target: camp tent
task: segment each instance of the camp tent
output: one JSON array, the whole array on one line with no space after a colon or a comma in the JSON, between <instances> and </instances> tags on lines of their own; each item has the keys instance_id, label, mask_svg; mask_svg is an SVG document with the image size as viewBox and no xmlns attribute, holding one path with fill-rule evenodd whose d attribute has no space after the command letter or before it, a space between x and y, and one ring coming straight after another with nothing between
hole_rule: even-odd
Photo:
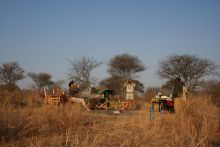
<instances>
[{"instance_id":1,"label":"camp tent","mask_svg":"<svg viewBox=\"0 0 220 147\"><path fill-rule=\"evenodd\" d=\"M98 86L100 87L96 87L96 94L99 94L104 96L104 98L109 99L110 99L113 94L114 96L114 91L104 86Z\"/></svg>"}]
</instances>

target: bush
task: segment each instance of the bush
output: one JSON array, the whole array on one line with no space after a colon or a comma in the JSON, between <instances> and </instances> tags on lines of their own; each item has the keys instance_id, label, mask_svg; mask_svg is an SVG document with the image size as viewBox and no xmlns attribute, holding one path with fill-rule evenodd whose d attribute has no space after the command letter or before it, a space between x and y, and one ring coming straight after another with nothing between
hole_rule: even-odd
<instances>
[{"instance_id":1,"label":"bush","mask_svg":"<svg viewBox=\"0 0 220 147\"><path fill-rule=\"evenodd\" d=\"M220 87L220 82L218 81L210 81L206 83L206 87L204 89L203 93L208 93L211 97L212 102L218 106L219 108L220 106L220 89L219 91Z\"/></svg>"},{"instance_id":2,"label":"bush","mask_svg":"<svg viewBox=\"0 0 220 147\"><path fill-rule=\"evenodd\" d=\"M218 119L219 109L211 102L210 97L206 96L202 96L204 97L197 97L189 99L188 100L184 107L183 107L181 112L172 116L166 117L163 118L163 121L167 124L171 125L172 126L167 126L167 130L170 129L167 133L168 136L172 138L171 142L169 144L172 146L210 146L213 140L213 135L218 131L219 123L219 117Z\"/></svg>"},{"instance_id":3,"label":"bush","mask_svg":"<svg viewBox=\"0 0 220 147\"><path fill-rule=\"evenodd\" d=\"M11 105L11 104L17 107L18 106L22 106L27 105L27 103L26 98L25 100L21 89L17 86L16 85L12 86L4 85L0 85L0 104L2 104Z\"/></svg>"},{"instance_id":4,"label":"bush","mask_svg":"<svg viewBox=\"0 0 220 147\"><path fill-rule=\"evenodd\" d=\"M0 138L1 136L0 146L88 146L92 147L97 146L159 146L169 146L173 147L180 146L212 146L215 139L215 134L217 134L219 130L219 110L217 106L213 104L208 96L199 97L189 98L179 114L165 114L155 113L156 117L153 121L148 119L148 110L142 108L141 110L128 113L111 115L93 112L87 112L79 105L72 105L68 104L63 106L50 108L46 107L32 107L16 108L8 106L4 106L0 107Z\"/></svg>"},{"instance_id":5,"label":"bush","mask_svg":"<svg viewBox=\"0 0 220 147\"><path fill-rule=\"evenodd\" d=\"M149 88L145 91L145 95L144 96L146 101L150 102L150 101L154 96L155 98L155 94L156 96L160 90L160 88L155 87L151 87Z\"/></svg>"}]
</instances>

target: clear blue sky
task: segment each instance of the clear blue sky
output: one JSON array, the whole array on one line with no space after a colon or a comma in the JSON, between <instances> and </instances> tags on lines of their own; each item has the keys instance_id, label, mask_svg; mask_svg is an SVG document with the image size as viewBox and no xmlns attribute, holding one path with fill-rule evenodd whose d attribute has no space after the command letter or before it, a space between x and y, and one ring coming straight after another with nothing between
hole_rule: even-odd
<instances>
[{"instance_id":1,"label":"clear blue sky","mask_svg":"<svg viewBox=\"0 0 220 147\"><path fill-rule=\"evenodd\" d=\"M108 61L114 56L123 53L127 53L138 56L148 68L145 72L141 73L139 79L144 83L145 87L154 86L159 86L163 82L156 74L158 67L158 62L171 54L195 54L201 57L211 59L220 65L220 0L115 0L0 0L0 64L10 61L18 61L22 68L27 72L47 72L53 75L53 80L67 79L68 69L70 66L66 59L71 59L82 56L91 56L104 63L101 67L94 71L98 81L108 76L106 71Z\"/></svg>"}]
</instances>

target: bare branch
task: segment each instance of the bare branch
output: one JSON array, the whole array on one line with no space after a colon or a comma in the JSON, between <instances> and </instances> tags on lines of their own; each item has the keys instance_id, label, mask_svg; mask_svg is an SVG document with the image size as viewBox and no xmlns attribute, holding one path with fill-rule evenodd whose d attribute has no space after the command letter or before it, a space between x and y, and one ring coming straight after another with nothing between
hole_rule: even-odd
<instances>
[{"instance_id":1,"label":"bare branch","mask_svg":"<svg viewBox=\"0 0 220 147\"><path fill-rule=\"evenodd\" d=\"M159 62L159 66L158 75L162 78L164 78L170 80L175 78L178 77L182 78L186 85L193 91L194 91L196 87L197 87L203 77L211 75L216 74L217 69L217 65L212 61L207 59L200 58L195 55L169 55L166 60L163 60Z\"/></svg>"},{"instance_id":2,"label":"bare branch","mask_svg":"<svg viewBox=\"0 0 220 147\"><path fill-rule=\"evenodd\" d=\"M84 57L76 58L73 60L69 60L69 62L71 66L69 70L69 78L72 79L73 79L81 84L81 87L82 89L90 87L90 85L93 81L91 74L92 71L96 68L101 65L101 62L99 62L93 58L92 57L88 57L82 56Z\"/></svg>"},{"instance_id":3,"label":"bare branch","mask_svg":"<svg viewBox=\"0 0 220 147\"><path fill-rule=\"evenodd\" d=\"M20 80L24 78L24 74L23 76L24 70L19 66L18 62L7 62L9 63L5 63L1 66L0 67L0 83L8 85L12 85L12 86L14 85Z\"/></svg>"}]
</instances>

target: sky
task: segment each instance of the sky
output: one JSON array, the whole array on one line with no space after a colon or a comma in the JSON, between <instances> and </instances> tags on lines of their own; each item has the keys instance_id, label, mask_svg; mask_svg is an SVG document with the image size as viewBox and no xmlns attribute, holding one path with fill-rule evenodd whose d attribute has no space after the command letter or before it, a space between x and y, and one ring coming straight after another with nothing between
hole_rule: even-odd
<instances>
[{"instance_id":1,"label":"sky","mask_svg":"<svg viewBox=\"0 0 220 147\"><path fill-rule=\"evenodd\" d=\"M107 72L109 60L113 57L120 54L127 53L138 57L147 68L144 72L140 73L138 79L144 84L145 88L159 86L165 82L156 74L159 66L159 61L166 59L170 54L184 55L182 54L196 55L200 57L213 60L216 64L220 65L220 0L114 0L17 0L0 0L0 65L7 62L13 61L17 61L21 67L25 70L25 75L29 72L46 72L51 74L54 81L59 80L67 80L70 66L69 60L83 56L92 57L104 63L92 73L97 78L97 82L109 76ZM28 87L31 83L30 79L26 78L18 83L23 87Z\"/></svg>"}]
</instances>

